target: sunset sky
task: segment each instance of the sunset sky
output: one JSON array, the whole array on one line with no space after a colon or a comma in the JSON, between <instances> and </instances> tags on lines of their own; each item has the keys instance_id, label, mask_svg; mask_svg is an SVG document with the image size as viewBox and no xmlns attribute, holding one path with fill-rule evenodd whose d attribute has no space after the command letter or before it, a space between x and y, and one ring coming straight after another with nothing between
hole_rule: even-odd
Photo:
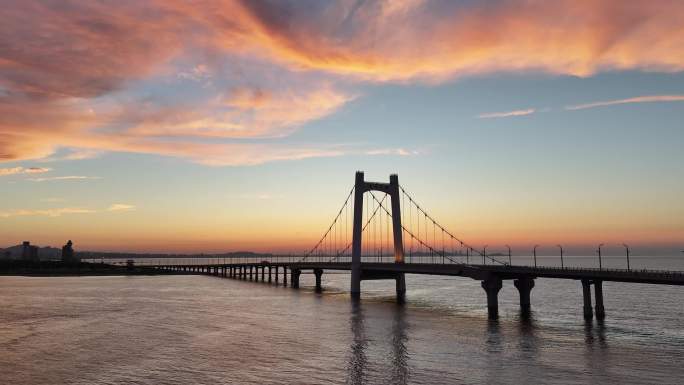
<instances>
[{"instance_id":1,"label":"sunset sky","mask_svg":"<svg viewBox=\"0 0 684 385\"><path fill-rule=\"evenodd\" d=\"M0 12L0 248L29 240L34 244L60 246L72 238L77 250L212 252L242 250L302 252L316 242L344 200L358 170L365 170L367 179L386 181L390 173L398 173L401 184L442 223L472 244L501 249L506 243L525 251L538 242L550 252L558 242L581 254L603 241L619 253L618 243L627 242L641 254L677 254L684 246L684 2L676 0L612 1L439 1L417 0L379 1L58 1L6 0Z\"/></svg>"}]
</instances>

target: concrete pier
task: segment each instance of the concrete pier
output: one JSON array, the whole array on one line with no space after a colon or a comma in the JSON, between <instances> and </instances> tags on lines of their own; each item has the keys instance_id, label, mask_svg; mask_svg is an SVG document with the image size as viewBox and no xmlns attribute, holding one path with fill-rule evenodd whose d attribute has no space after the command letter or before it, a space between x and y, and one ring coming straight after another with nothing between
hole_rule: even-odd
<instances>
[{"instance_id":1,"label":"concrete pier","mask_svg":"<svg viewBox=\"0 0 684 385\"><path fill-rule=\"evenodd\" d=\"M531 311L531 301L530 296L532 288L534 288L535 283L534 279L530 278L520 278L515 280L514 281L514 286L518 289L520 298L520 306L521 314L526 317L530 315Z\"/></svg>"},{"instance_id":2,"label":"concrete pier","mask_svg":"<svg viewBox=\"0 0 684 385\"><path fill-rule=\"evenodd\" d=\"M268 283L271 283L272 281L272 268L269 264L268 269Z\"/></svg>"},{"instance_id":3,"label":"concrete pier","mask_svg":"<svg viewBox=\"0 0 684 385\"><path fill-rule=\"evenodd\" d=\"M315 291L318 293L322 292L321 277L322 279L323 270L321 269L314 269L315 281Z\"/></svg>"},{"instance_id":4,"label":"concrete pier","mask_svg":"<svg viewBox=\"0 0 684 385\"><path fill-rule=\"evenodd\" d=\"M396 280L396 296L397 302L401 304L405 303L405 295L406 291L405 276L403 273L401 273L397 275Z\"/></svg>"},{"instance_id":5,"label":"concrete pier","mask_svg":"<svg viewBox=\"0 0 684 385\"><path fill-rule=\"evenodd\" d=\"M605 311L603 301L602 280L594 280L595 300L595 312L597 320L601 320L605 319Z\"/></svg>"},{"instance_id":6,"label":"concrete pier","mask_svg":"<svg viewBox=\"0 0 684 385\"><path fill-rule=\"evenodd\" d=\"M487 295L488 318L492 320L498 318L498 293L502 286L502 280L497 277L491 277L487 279L482 281L481 286L485 291Z\"/></svg>"},{"instance_id":7,"label":"concrete pier","mask_svg":"<svg viewBox=\"0 0 684 385\"><path fill-rule=\"evenodd\" d=\"M288 284L287 279L287 267L283 267L283 284L286 288Z\"/></svg>"},{"instance_id":8,"label":"concrete pier","mask_svg":"<svg viewBox=\"0 0 684 385\"><path fill-rule=\"evenodd\" d=\"M591 281L588 279L581 279L583 294L583 304L584 320L593 320L593 312L591 298Z\"/></svg>"},{"instance_id":9,"label":"concrete pier","mask_svg":"<svg viewBox=\"0 0 684 385\"><path fill-rule=\"evenodd\" d=\"M301 271L297 269L293 269L292 271L291 269L291 284L292 288L299 289L299 282Z\"/></svg>"}]
</instances>

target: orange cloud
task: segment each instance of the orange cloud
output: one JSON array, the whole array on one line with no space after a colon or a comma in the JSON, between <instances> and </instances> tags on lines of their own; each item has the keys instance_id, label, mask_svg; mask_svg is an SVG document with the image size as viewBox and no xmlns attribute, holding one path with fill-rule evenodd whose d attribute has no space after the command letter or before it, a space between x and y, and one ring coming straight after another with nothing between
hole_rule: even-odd
<instances>
[{"instance_id":1,"label":"orange cloud","mask_svg":"<svg viewBox=\"0 0 684 385\"><path fill-rule=\"evenodd\" d=\"M343 81L422 81L437 82L456 77L500 71L538 71L586 76L602 70L635 69L654 71L684 70L684 3L677 1L561 1L437 2L422 0L361 2L349 0L314 5L297 1L264 2L225 0L127 2L123 6L102 2L46 2L25 0L0 8L0 155L0 161L46 158L59 148L75 148L77 155L121 150L181 157L208 164L256 164L274 160L339 155L345 152L334 146L294 145L252 142L225 143L218 140L286 137L303 124L333 114L356 96L343 88ZM155 93L142 85L168 86L175 81L194 88ZM160 100L168 94L183 95L171 100Z\"/></svg>"},{"instance_id":2,"label":"orange cloud","mask_svg":"<svg viewBox=\"0 0 684 385\"><path fill-rule=\"evenodd\" d=\"M328 7L318 7L319 11L297 13L297 7L289 2L272 3L244 2L259 29L258 35L269 37L262 42L272 50L275 57L305 67L358 76L365 79L384 81L421 78L435 80L456 76L497 71L541 70L545 72L586 76L600 70L619 69L637 69L671 71L684 69L684 4L678 1L640 2L576 0L552 1L513 1L456 3L416 2L398 12L387 12L387 2L369 2L357 7L347 0Z\"/></svg>"},{"instance_id":3,"label":"orange cloud","mask_svg":"<svg viewBox=\"0 0 684 385\"><path fill-rule=\"evenodd\" d=\"M256 88L237 88L229 92L227 96L219 96L206 105L193 108L182 107L162 108L152 107L150 111L139 112L124 110L117 113L127 119L138 114L137 123L127 130L127 134L146 137L183 137L248 138L278 137L287 135L300 125L329 115L351 100L352 96L324 84L312 89L276 91L268 91Z\"/></svg>"}]
</instances>

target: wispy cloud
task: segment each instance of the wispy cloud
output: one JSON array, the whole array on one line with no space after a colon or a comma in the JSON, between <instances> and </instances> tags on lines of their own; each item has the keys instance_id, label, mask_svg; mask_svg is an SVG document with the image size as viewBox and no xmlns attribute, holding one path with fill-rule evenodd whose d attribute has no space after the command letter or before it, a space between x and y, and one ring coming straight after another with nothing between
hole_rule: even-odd
<instances>
[{"instance_id":1,"label":"wispy cloud","mask_svg":"<svg viewBox=\"0 0 684 385\"><path fill-rule=\"evenodd\" d=\"M617 105L639 103L673 102L684 101L684 95L653 95L649 96L642 96L630 98L595 102L564 107L567 110L579 110L600 107L612 106Z\"/></svg>"},{"instance_id":2,"label":"wispy cloud","mask_svg":"<svg viewBox=\"0 0 684 385\"><path fill-rule=\"evenodd\" d=\"M102 179L102 177L86 176L60 176L56 177L36 178L29 178L28 180L35 182L57 181L72 180L81 180L98 179Z\"/></svg>"},{"instance_id":3,"label":"wispy cloud","mask_svg":"<svg viewBox=\"0 0 684 385\"><path fill-rule=\"evenodd\" d=\"M62 202L66 200L63 198L53 197L49 197L47 198L43 198L39 200L42 202L50 202L48 203Z\"/></svg>"},{"instance_id":4,"label":"wispy cloud","mask_svg":"<svg viewBox=\"0 0 684 385\"><path fill-rule=\"evenodd\" d=\"M364 153L367 155L387 155L404 156L408 156L419 155L419 151L415 150L409 150L402 148L385 148L383 149L375 149L369 150Z\"/></svg>"},{"instance_id":5,"label":"wispy cloud","mask_svg":"<svg viewBox=\"0 0 684 385\"><path fill-rule=\"evenodd\" d=\"M532 108L526 109L517 110L502 112L495 112L485 113L478 115L478 118L483 119L495 118L516 117L530 115L536 112L536 109Z\"/></svg>"},{"instance_id":6,"label":"wispy cloud","mask_svg":"<svg viewBox=\"0 0 684 385\"><path fill-rule=\"evenodd\" d=\"M0 218L5 218L27 216L38 216L57 217L68 214L88 214L95 213L95 210L80 208L58 208L54 209L50 209L30 210L22 209L4 212L0 212Z\"/></svg>"},{"instance_id":7,"label":"wispy cloud","mask_svg":"<svg viewBox=\"0 0 684 385\"><path fill-rule=\"evenodd\" d=\"M131 211L135 210L136 206L128 204L116 203L117 204L113 204L106 210L112 212L127 211Z\"/></svg>"},{"instance_id":8,"label":"wispy cloud","mask_svg":"<svg viewBox=\"0 0 684 385\"><path fill-rule=\"evenodd\" d=\"M51 171L51 168L30 167L32 168L16 167L12 168L0 168L0 176L4 176L22 174L34 174L45 173Z\"/></svg>"},{"instance_id":9,"label":"wispy cloud","mask_svg":"<svg viewBox=\"0 0 684 385\"><path fill-rule=\"evenodd\" d=\"M77 207L52 208L50 209L19 209L1 212L0 213L0 218L6 218L32 216L59 217L63 215L76 214L90 214L106 212L124 212L136 210L136 206L130 204L116 203L105 209L93 209ZM50 200L42 200L48 202L56 202L60 200L53 198L47 198Z\"/></svg>"}]
</instances>

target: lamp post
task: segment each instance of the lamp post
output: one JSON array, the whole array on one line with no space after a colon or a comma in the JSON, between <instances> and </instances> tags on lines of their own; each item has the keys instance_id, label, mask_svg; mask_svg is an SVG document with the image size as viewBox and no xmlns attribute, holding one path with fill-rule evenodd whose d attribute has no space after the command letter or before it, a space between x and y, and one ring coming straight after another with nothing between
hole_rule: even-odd
<instances>
[{"instance_id":1,"label":"lamp post","mask_svg":"<svg viewBox=\"0 0 684 385\"><path fill-rule=\"evenodd\" d=\"M563 253L564 252L563 248L560 244L556 246L560 249L561 266L561 268L564 268Z\"/></svg>"},{"instance_id":2,"label":"lamp post","mask_svg":"<svg viewBox=\"0 0 684 385\"><path fill-rule=\"evenodd\" d=\"M599 269L602 270L602 262L601 247L605 245L603 243L598 245L598 250L597 248L599 263Z\"/></svg>"},{"instance_id":3,"label":"lamp post","mask_svg":"<svg viewBox=\"0 0 684 385\"><path fill-rule=\"evenodd\" d=\"M483 248L483 256L482 254L483 260L483 265L487 264L486 263L486 250L488 246L489 245L485 245Z\"/></svg>"},{"instance_id":4,"label":"lamp post","mask_svg":"<svg viewBox=\"0 0 684 385\"><path fill-rule=\"evenodd\" d=\"M629 261L630 254L630 250L628 245L624 243L622 243L622 245L625 249L626 251L627 269L629 272L630 268L630 259Z\"/></svg>"},{"instance_id":5,"label":"lamp post","mask_svg":"<svg viewBox=\"0 0 684 385\"><path fill-rule=\"evenodd\" d=\"M504 245L507 247L508 251L509 266L513 265L512 264L511 251L511 247L508 245Z\"/></svg>"},{"instance_id":6,"label":"lamp post","mask_svg":"<svg viewBox=\"0 0 684 385\"><path fill-rule=\"evenodd\" d=\"M536 252L537 248L541 245L535 245L533 249L534 265L536 268L537 266L537 257Z\"/></svg>"}]
</instances>

